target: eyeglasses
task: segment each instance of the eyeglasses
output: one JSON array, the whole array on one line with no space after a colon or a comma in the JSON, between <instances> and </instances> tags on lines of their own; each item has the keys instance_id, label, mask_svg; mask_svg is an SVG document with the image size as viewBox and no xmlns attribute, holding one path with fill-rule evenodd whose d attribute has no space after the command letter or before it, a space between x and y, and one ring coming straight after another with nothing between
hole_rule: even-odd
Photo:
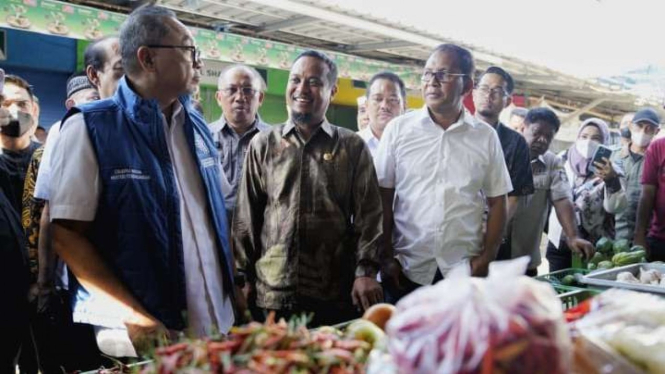
<instances>
[{"instance_id":1,"label":"eyeglasses","mask_svg":"<svg viewBox=\"0 0 665 374\"><path fill-rule=\"evenodd\" d=\"M429 71L425 71L420 79L424 82L429 82L433 77L441 83L448 83L452 81L456 77L462 77L467 76L467 74L455 73L451 73L447 71L439 71L433 72Z\"/></svg>"},{"instance_id":2,"label":"eyeglasses","mask_svg":"<svg viewBox=\"0 0 665 374\"><path fill-rule=\"evenodd\" d=\"M176 45L146 45L146 47L151 48L175 49L182 49L189 50L191 54L191 57L192 63L200 62L201 50L194 46Z\"/></svg>"},{"instance_id":3,"label":"eyeglasses","mask_svg":"<svg viewBox=\"0 0 665 374\"><path fill-rule=\"evenodd\" d=\"M243 96L248 97L254 96L254 94L258 91L251 87L234 87L230 86L232 87L226 87L219 90L227 96L234 96L236 93L241 92Z\"/></svg>"},{"instance_id":4,"label":"eyeglasses","mask_svg":"<svg viewBox=\"0 0 665 374\"><path fill-rule=\"evenodd\" d=\"M496 87L491 89L487 86L485 85L481 85L476 88L476 90L480 93L484 95L488 95L494 97L501 97L508 96L508 93L501 87Z\"/></svg>"}]
</instances>

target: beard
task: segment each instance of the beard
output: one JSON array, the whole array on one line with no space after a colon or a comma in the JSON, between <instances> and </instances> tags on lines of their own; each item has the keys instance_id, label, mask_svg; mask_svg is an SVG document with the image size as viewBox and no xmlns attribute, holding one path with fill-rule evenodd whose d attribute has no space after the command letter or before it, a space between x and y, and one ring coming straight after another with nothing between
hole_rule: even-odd
<instances>
[{"instance_id":1,"label":"beard","mask_svg":"<svg viewBox=\"0 0 665 374\"><path fill-rule=\"evenodd\" d=\"M294 112L296 111L291 110L290 113L290 117L295 124L297 124L306 125L311 123L313 119L313 114L308 112L309 113Z\"/></svg>"},{"instance_id":2,"label":"beard","mask_svg":"<svg viewBox=\"0 0 665 374\"><path fill-rule=\"evenodd\" d=\"M486 109L480 109L479 108L478 113L484 117L493 117L498 115L489 109L485 108Z\"/></svg>"}]
</instances>

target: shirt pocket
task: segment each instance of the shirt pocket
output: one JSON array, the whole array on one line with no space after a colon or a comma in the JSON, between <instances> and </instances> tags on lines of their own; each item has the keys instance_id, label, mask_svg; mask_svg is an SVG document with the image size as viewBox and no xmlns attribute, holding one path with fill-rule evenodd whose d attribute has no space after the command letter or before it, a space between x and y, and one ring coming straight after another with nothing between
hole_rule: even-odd
<instances>
[{"instance_id":1,"label":"shirt pocket","mask_svg":"<svg viewBox=\"0 0 665 374\"><path fill-rule=\"evenodd\" d=\"M551 182L552 178L546 173L537 173L539 174L534 173L533 178L534 188L538 190L548 190L551 184Z\"/></svg>"}]
</instances>

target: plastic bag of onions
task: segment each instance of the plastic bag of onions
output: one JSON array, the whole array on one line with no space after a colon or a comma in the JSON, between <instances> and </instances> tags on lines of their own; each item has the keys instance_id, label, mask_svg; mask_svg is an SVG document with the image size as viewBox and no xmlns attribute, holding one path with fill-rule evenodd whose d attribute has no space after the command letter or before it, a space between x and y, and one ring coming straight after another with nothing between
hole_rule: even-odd
<instances>
[{"instance_id":1,"label":"plastic bag of onions","mask_svg":"<svg viewBox=\"0 0 665 374\"><path fill-rule=\"evenodd\" d=\"M571 343L563 316L561 303L550 285L522 275L528 263L528 257L509 261L494 262L490 266L490 272L487 278L470 277L468 268L454 268L444 280L432 286L422 287L400 301L394 314L387 324L389 350L400 372L417 373L455 373L472 374L531 373L553 374L570 372Z\"/></svg>"}]
</instances>

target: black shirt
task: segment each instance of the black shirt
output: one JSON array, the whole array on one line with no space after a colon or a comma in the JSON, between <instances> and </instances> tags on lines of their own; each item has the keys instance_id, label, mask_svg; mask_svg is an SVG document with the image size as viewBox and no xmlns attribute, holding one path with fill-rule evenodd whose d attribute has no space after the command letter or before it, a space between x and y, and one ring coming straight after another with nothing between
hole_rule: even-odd
<instances>
[{"instance_id":1,"label":"black shirt","mask_svg":"<svg viewBox=\"0 0 665 374\"><path fill-rule=\"evenodd\" d=\"M22 199L25 177L34 151L39 148L41 144L33 141L26 149L18 151L14 151L6 149L2 149L0 156L0 190L2 190L9 201L19 215L21 214Z\"/></svg>"},{"instance_id":2,"label":"black shirt","mask_svg":"<svg viewBox=\"0 0 665 374\"><path fill-rule=\"evenodd\" d=\"M501 144L513 187L513 190L507 195L512 196L523 196L533 194L535 190L534 186L528 145L522 135L500 123L499 122L495 128Z\"/></svg>"}]
</instances>

